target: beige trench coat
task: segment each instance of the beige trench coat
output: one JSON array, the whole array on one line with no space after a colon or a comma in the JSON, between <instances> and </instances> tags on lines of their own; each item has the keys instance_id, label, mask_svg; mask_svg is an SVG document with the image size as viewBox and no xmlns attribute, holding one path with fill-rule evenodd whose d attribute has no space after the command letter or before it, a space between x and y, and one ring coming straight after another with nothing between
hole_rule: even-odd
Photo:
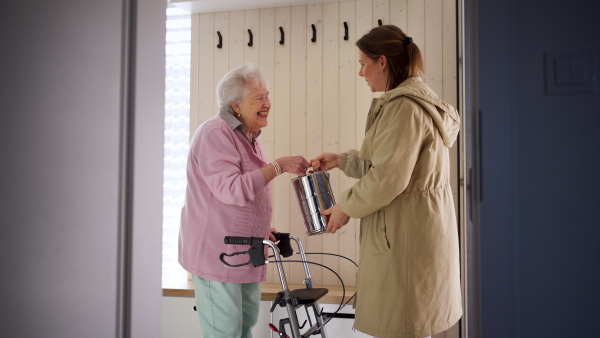
<instances>
[{"instance_id":1,"label":"beige trench coat","mask_svg":"<svg viewBox=\"0 0 600 338\"><path fill-rule=\"evenodd\" d=\"M395 89L387 92L373 102L367 120L366 134L360 153L354 150L344 154L341 169L346 175L359 179L355 185L340 196L339 203L342 210L353 218L361 218L355 329L377 337L389 338L393 337L420 338L441 332L453 326L462 315L457 222L450 182L449 149L457 137L460 121L457 110L443 101L417 76L405 81Z\"/></svg>"}]
</instances>

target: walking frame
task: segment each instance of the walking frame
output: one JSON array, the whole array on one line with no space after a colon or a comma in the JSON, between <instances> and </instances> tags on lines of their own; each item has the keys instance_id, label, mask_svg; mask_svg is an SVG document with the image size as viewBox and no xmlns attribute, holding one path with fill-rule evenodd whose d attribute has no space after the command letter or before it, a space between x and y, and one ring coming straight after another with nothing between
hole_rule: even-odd
<instances>
[{"instance_id":1,"label":"walking frame","mask_svg":"<svg viewBox=\"0 0 600 338\"><path fill-rule=\"evenodd\" d=\"M278 333L279 337L290 338L285 327L289 326L291 338L306 338L312 335L318 335L322 338L328 338L324 326L332 317L320 310L318 301L329 292L327 288L315 288L313 282L303 246L298 237L285 233L274 234L278 244L264 238L227 236L224 240L226 244L248 245L252 246L248 251L236 252L232 254L221 253L220 260L228 266L240 266L252 263L255 267L263 265L269 262L264 255L264 245L270 247L273 251L282 288L274 301L270 311L273 312L276 306L286 307L288 316L280 320L278 329L272 324L268 324L272 330ZM306 288L290 290L287 283L281 257L289 257L294 253L290 243L290 238L296 242L304 267ZM231 265L225 261L224 256L230 257L240 254L247 254L251 257L247 263ZM309 326L302 334L301 330L306 326L306 321L300 326L296 312L301 306L305 309ZM312 318L308 310L312 308Z\"/></svg>"}]
</instances>

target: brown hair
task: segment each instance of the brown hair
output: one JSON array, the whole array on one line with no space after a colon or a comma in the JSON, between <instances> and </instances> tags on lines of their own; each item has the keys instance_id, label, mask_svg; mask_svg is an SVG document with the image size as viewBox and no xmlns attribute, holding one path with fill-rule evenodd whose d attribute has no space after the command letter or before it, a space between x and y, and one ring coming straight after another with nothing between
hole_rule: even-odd
<instances>
[{"instance_id":1,"label":"brown hair","mask_svg":"<svg viewBox=\"0 0 600 338\"><path fill-rule=\"evenodd\" d=\"M418 46L399 28L393 25L383 25L374 28L362 37L356 43L357 47L367 56L376 62L382 56L386 56L388 64L388 77L386 91L395 88L401 83L410 77L421 76L425 75L424 63Z\"/></svg>"}]
</instances>

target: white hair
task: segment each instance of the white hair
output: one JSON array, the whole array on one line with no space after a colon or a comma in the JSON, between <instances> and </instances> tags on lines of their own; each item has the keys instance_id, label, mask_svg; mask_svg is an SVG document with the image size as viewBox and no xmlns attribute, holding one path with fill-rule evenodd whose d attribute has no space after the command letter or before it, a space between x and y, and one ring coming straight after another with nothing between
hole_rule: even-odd
<instances>
[{"instance_id":1,"label":"white hair","mask_svg":"<svg viewBox=\"0 0 600 338\"><path fill-rule=\"evenodd\" d=\"M267 86L266 80L261 75L259 67L251 61L233 69L223 76L216 88L216 94L219 107L231 113L234 113L230 103L240 103L248 93L248 85L252 83L255 84L261 84Z\"/></svg>"}]
</instances>

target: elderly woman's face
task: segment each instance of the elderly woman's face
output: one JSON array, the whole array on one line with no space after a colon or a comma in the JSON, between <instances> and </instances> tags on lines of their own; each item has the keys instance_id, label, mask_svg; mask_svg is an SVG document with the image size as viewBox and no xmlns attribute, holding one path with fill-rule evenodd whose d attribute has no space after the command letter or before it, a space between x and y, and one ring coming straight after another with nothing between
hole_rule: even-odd
<instances>
[{"instance_id":1,"label":"elderly woman's face","mask_svg":"<svg viewBox=\"0 0 600 338\"><path fill-rule=\"evenodd\" d=\"M251 83L248 88L248 92L242 102L238 104L232 103L232 109L241 116L239 118L242 123L246 132L250 137L252 133L257 131L266 126L267 126L267 119L271 104L268 96L269 92L265 86L265 85L257 83Z\"/></svg>"}]
</instances>

